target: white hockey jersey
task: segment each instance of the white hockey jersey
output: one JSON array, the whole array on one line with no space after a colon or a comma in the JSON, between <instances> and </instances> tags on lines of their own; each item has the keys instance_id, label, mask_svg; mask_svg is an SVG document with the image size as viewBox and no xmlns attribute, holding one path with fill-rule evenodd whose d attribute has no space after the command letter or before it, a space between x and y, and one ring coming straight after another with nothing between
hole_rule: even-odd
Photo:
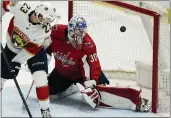
<instances>
[{"instance_id":1,"label":"white hockey jersey","mask_svg":"<svg viewBox=\"0 0 171 118\"><path fill-rule=\"evenodd\" d=\"M51 28L50 24L45 25L39 24L33 24L30 22L29 21L29 17L33 12L35 8L35 6L33 9L33 6L29 5L29 3L25 1L19 1L14 3L10 5L9 2L10 1L3 1L3 7L6 12L8 12L8 11L14 14L14 16L11 20L7 31L7 45L9 49L17 54L13 59L12 61L21 63L21 64L25 62L29 59L37 54L43 46L42 46L47 37L49 37L51 33Z\"/></svg>"}]
</instances>

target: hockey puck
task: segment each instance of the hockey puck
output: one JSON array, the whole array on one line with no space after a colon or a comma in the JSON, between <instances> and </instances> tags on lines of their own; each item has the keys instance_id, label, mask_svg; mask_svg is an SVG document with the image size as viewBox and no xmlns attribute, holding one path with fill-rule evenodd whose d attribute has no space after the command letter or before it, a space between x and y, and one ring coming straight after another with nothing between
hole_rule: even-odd
<instances>
[{"instance_id":1,"label":"hockey puck","mask_svg":"<svg viewBox=\"0 0 171 118\"><path fill-rule=\"evenodd\" d=\"M125 32L126 31L126 27L125 26L121 26L120 29L121 32Z\"/></svg>"}]
</instances>

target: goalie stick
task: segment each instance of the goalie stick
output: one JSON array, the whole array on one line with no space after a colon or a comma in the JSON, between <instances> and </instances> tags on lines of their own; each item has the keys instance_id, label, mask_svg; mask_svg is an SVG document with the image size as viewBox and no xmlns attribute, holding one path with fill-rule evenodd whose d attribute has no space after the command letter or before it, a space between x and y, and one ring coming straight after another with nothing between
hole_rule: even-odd
<instances>
[{"instance_id":1,"label":"goalie stick","mask_svg":"<svg viewBox=\"0 0 171 118\"><path fill-rule=\"evenodd\" d=\"M15 77L14 80L14 81L18 91L22 100L27 111L30 118L32 118L32 116L27 104L25 99L22 93L18 83ZM5 60L8 67L10 68L10 66L5 53L3 50L3 47L1 43L1 52Z\"/></svg>"}]
</instances>

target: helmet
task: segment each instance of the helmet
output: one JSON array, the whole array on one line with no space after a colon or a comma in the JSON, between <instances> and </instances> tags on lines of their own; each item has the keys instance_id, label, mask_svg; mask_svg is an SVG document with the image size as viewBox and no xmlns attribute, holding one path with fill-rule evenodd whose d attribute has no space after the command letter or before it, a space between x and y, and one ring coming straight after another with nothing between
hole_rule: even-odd
<instances>
[{"instance_id":1,"label":"helmet","mask_svg":"<svg viewBox=\"0 0 171 118\"><path fill-rule=\"evenodd\" d=\"M53 9L50 3L46 1L44 1L40 2L40 3L35 9L35 13L40 23L44 24L53 22L57 16L56 14L56 10L54 7ZM42 16L42 20L39 19L39 16Z\"/></svg>"},{"instance_id":2,"label":"helmet","mask_svg":"<svg viewBox=\"0 0 171 118\"><path fill-rule=\"evenodd\" d=\"M84 18L79 15L74 15L76 16L73 16L70 20L68 24L68 35L69 41L72 45L73 47L79 50L82 48L83 39L86 33L87 29L87 24Z\"/></svg>"}]
</instances>

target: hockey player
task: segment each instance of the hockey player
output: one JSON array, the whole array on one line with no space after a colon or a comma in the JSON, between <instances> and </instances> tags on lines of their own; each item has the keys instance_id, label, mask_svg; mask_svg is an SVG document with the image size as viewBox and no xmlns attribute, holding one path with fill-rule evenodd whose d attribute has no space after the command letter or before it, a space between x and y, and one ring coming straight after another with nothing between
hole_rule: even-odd
<instances>
[{"instance_id":1,"label":"hockey player","mask_svg":"<svg viewBox=\"0 0 171 118\"><path fill-rule=\"evenodd\" d=\"M52 27L51 39L51 43L46 49L47 53L50 55L53 53L55 61L55 67L48 77L48 81L50 96L59 96L66 93L69 88L72 84L76 84L80 91L83 96L85 102L89 104L92 108L96 108L96 106L126 109L130 109L136 111L149 111L150 107L148 99L141 98L140 93L141 91L130 88L103 86L109 84L108 80L103 73L101 69L100 62L98 58L95 44L87 32L87 25L85 19L78 15L76 15L71 18L69 23L66 25L59 24Z\"/></svg>"},{"instance_id":2,"label":"hockey player","mask_svg":"<svg viewBox=\"0 0 171 118\"><path fill-rule=\"evenodd\" d=\"M66 25L56 25L52 27L51 39L52 41L51 45L46 49L46 51L50 56L53 52L53 54L55 58L55 67L51 74L49 75L48 79L48 83L50 87L50 95L54 95L61 92L66 90L67 89L74 83L81 83L87 87L85 88L91 88L96 95L94 97L95 101L99 101L95 99L99 99L99 95L97 91L94 87L94 85L99 84L109 84L109 82L102 72L99 60L97 55L96 46L92 39L91 38L86 32L87 26L86 22L83 18L79 16L75 16L70 21L68 26ZM97 103L93 106L94 108L97 104ZM85 67L89 67L86 70Z\"/></svg>"},{"instance_id":3,"label":"hockey player","mask_svg":"<svg viewBox=\"0 0 171 118\"><path fill-rule=\"evenodd\" d=\"M33 8L29 3L24 1L20 2L16 1L3 1L3 7L4 11L12 13L14 15L10 21L9 26L7 32L7 40L6 38L7 43L6 47L2 50L5 52L7 60L9 61L11 67L9 69L8 67L5 61L5 60L4 56L1 56L1 73L2 83L3 85L6 80L15 78L18 74L22 64L26 62L27 62L29 68L32 74L36 88L37 98L38 98L41 109L42 118L43 117L51 117L49 107L49 91L47 77L47 70L48 72L47 63L47 58L45 50L43 46L42 46L46 38L50 36L51 32L51 27L50 23L55 20L56 16L55 9L51 6L49 2L40 2L40 4Z\"/></svg>"}]
</instances>

